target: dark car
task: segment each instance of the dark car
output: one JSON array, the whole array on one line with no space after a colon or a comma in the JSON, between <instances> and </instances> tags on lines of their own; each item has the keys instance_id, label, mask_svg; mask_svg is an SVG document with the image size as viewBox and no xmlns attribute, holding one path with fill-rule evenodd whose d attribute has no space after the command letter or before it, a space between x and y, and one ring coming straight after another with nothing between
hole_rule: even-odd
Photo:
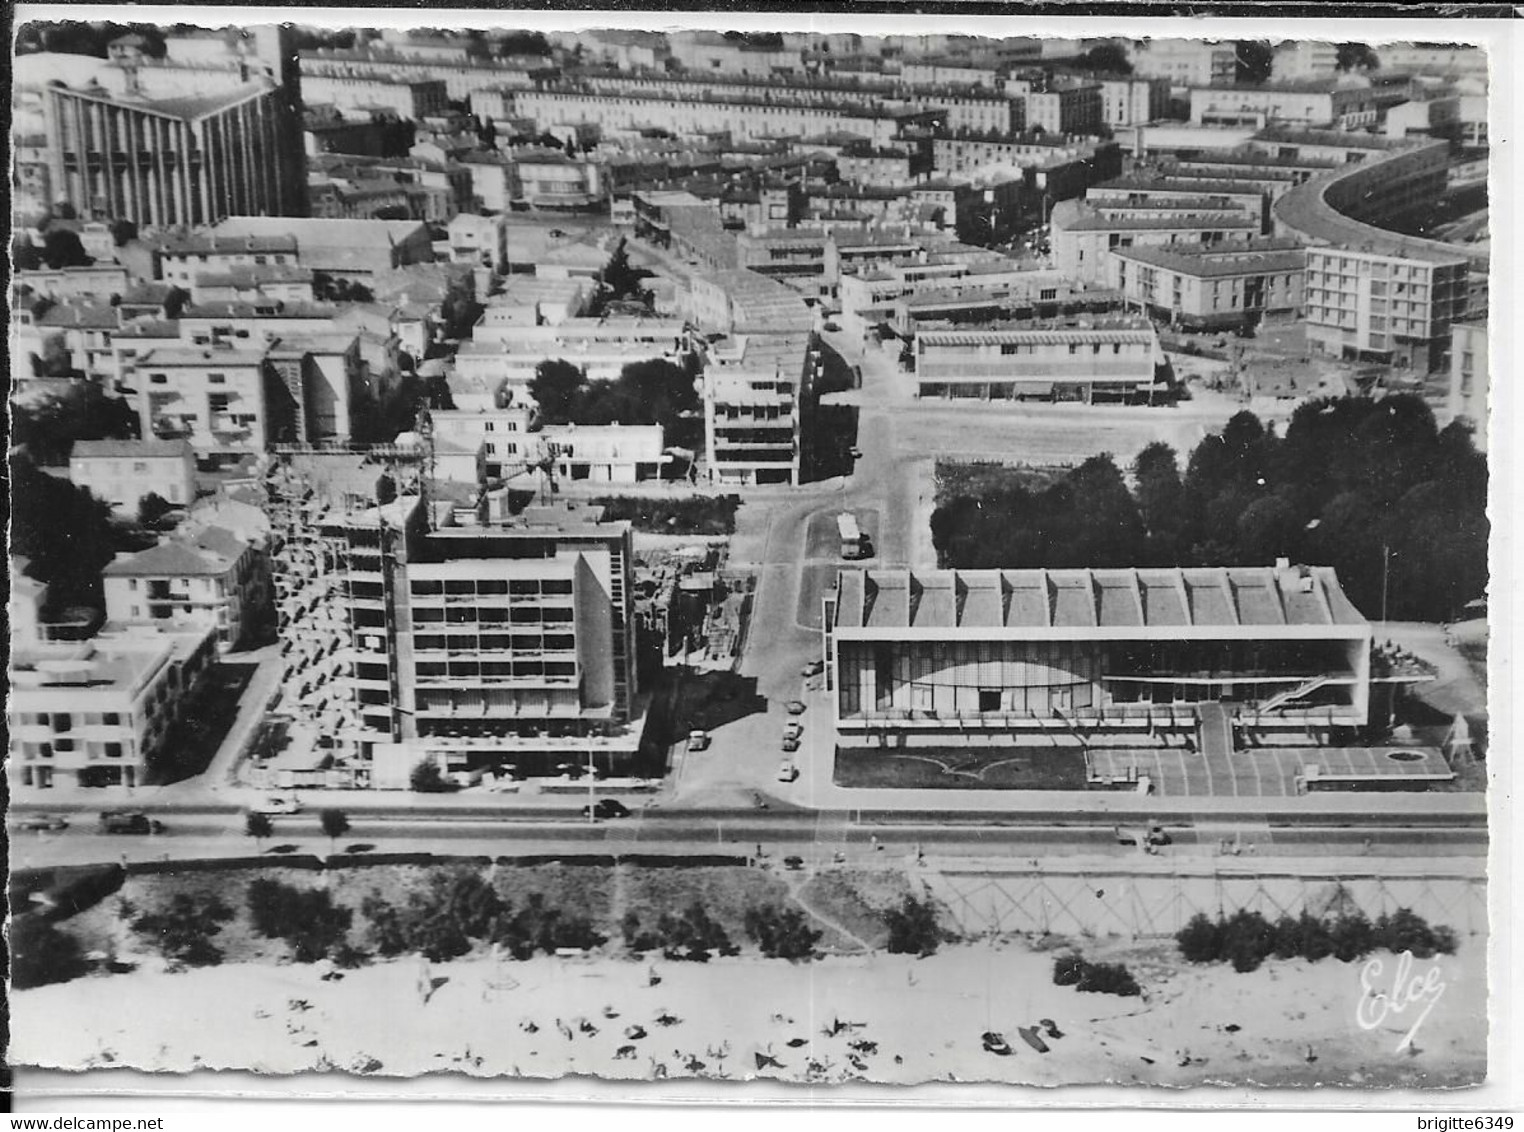
<instances>
[{"instance_id":1,"label":"dark car","mask_svg":"<svg viewBox=\"0 0 1524 1132\"><path fill-rule=\"evenodd\" d=\"M166 828L162 822L152 819L142 812L109 811L101 813L99 821L101 832L109 834L154 834L163 832Z\"/></svg>"},{"instance_id":2,"label":"dark car","mask_svg":"<svg viewBox=\"0 0 1524 1132\"><path fill-rule=\"evenodd\" d=\"M611 819L629 817L631 812L625 805L614 799L603 799L593 804L583 807L581 816L602 819Z\"/></svg>"},{"instance_id":3,"label":"dark car","mask_svg":"<svg viewBox=\"0 0 1524 1132\"><path fill-rule=\"evenodd\" d=\"M39 814L22 818L18 823L18 827L22 830L31 831L58 831L68 828L68 818L60 815L46 814Z\"/></svg>"}]
</instances>

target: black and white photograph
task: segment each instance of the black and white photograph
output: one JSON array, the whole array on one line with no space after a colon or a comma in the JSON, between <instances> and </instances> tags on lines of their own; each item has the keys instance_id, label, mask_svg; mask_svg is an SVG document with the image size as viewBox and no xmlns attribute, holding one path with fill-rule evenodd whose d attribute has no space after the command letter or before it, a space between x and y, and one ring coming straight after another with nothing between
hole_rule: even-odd
<instances>
[{"instance_id":1,"label":"black and white photograph","mask_svg":"<svg viewBox=\"0 0 1524 1132\"><path fill-rule=\"evenodd\" d=\"M544 1086L729 1102L901 1097L932 1104L1054 1105L1094 1088L1121 1105L1228 1104L1270 1089L1292 1106L1479 1105L1509 1083L1511 781L1507 676L1506 443L1489 312L1507 335L1516 231L1504 216L1495 273L1490 214L1516 85L1489 21L1178 20L680 13L21 6L12 41L8 670L9 1049L18 1109L156 1087L333 1096Z\"/></svg>"}]
</instances>

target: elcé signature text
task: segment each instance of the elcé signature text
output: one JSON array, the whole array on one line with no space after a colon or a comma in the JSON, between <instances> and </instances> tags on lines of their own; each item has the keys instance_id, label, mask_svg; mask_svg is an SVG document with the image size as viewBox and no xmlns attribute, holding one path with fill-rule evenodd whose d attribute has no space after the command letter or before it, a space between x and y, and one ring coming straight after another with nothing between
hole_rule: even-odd
<instances>
[{"instance_id":1,"label":"elc\u00e9 signature text","mask_svg":"<svg viewBox=\"0 0 1524 1132\"><path fill-rule=\"evenodd\" d=\"M1356 1023L1366 1031L1375 1029L1391 1019L1400 1023L1412 1019L1408 1030L1394 1050L1400 1053L1412 1043L1420 1028L1446 990L1440 967L1437 962L1421 974L1414 974L1414 957L1411 951L1404 951L1398 957L1390 981L1382 980L1386 964L1380 957L1372 958L1363 965L1360 976L1362 992L1356 1011Z\"/></svg>"}]
</instances>

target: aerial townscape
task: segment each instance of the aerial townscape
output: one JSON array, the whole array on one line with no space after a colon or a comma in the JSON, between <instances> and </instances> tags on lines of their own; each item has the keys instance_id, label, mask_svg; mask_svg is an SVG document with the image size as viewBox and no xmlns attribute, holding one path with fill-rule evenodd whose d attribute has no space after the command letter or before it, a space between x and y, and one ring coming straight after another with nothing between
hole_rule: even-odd
<instances>
[{"instance_id":1,"label":"aerial townscape","mask_svg":"<svg viewBox=\"0 0 1524 1132\"><path fill-rule=\"evenodd\" d=\"M1488 54L1477 44L974 36L943 33L541 31L479 30L20 22L12 65L11 500L7 772L14 1064L30 1067L705 1081L1446 1087L1488 1080Z\"/></svg>"}]
</instances>

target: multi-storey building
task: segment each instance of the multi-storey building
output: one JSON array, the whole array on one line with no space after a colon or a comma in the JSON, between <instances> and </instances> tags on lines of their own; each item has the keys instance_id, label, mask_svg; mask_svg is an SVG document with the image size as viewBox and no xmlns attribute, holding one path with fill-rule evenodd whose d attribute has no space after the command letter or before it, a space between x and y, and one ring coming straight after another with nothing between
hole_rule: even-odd
<instances>
[{"instance_id":1,"label":"multi-storey building","mask_svg":"<svg viewBox=\"0 0 1524 1132\"><path fill-rule=\"evenodd\" d=\"M1271 223L1269 194L1258 184L1231 180L1214 181L1203 178L1182 178L1135 173L1093 185L1085 193L1086 202L1100 206L1109 202L1142 206L1154 201L1191 202L1208 210L1218 210L1226 202L1259 221L1261 232L1268 232Z\"/></svg>"},{"instance_id":2,"label":"multi-storey building","mask_svg":"<svg viewBox=\"0 0 1524 1132\"><path fill-rule=\"evenodd\" d=\"M666 460L664 432L660 425L566 425L547 425L537 436L547 459L553 462L556 475L566 482L630 484L657 478Z\"/></svg>"},{"instance_id":3,"label":"multi-storey building","mask_svg":"<svg viewBox=\"0 0 1524 1132\"><path fill-rule=\"evenodd\" d=\"M1199 749L1224 746L1236 726L1294 733L1364 725L1369 716L1371 626L1345 596L1332 569L1281 564L1271 568L1067 570L844 570L824 603L823 636L834 723L844 744L898 748L918 742L965 744L991 737L1072 749L1086 742L1132 742L1159 729L1183 729Z\"/></svg>"},{"instance_id":4,"label":"multi-storey building","mask_svg":"<svg viewBox=\"0 0 1524 1132\"><path fill-rule=\"evenodd\" d=\"M405 789L417 764L431 761L446 773L502 771L549 773L569 761L615 771L637 753L643 725L633 612L633 560L628 523L602 523L598 507L533 508L508 518L501 492L477 508L455 509L408 493L381 505L346 491L343 501L326 501L305 515L296 514L277 494L277 512L286 516L286 552L277 561L277 598L288 670L288 707L320 721L350 784ZM296 452L278 474L288 477L308 457Z\"/></svg>"},{"instance_id":5,"label":"multi-storey building","mask_svg":"<svg viewBox=\"0 0 1524 1132\"><path fill-rule=\"evenodd\" d=\"M1262 86L1221 86L1193 87L1190 91L1190 120L1197 125L1250 126L1280 125L1306 128L1331 128L1350 131L1374 125L1389 93L1372 85L1371 80L1349 74L1338 79L1269 84Z\"/></svg>"},{"instance_id":6,"label":"multi-storey building","mask_svg":"<svg viewBox=\"0 0 1524 1132\"><path fill-rule=\"evenodd\" d=\"M178 626L210 627L215 631L218 649L225 653L241 644L269 601L267 561L257 548L219 527L206 527L184 537L175 536L142 552L119 554L101 572L108 620L124 624L168 622Z\"/></svg>"},{"instance_id":7,"label":"multi-storey building","mask_svg":"<svg viewBox=\"0 0 1524 1132\"><path fill-rule=\"evenodd\" d=\"M236 267L299 266L301 262L296 239L289 235L247 235L240 237L193 233L169 233L155 238L149 245L155 264L156 278L189 288L204 274L220 274Z\"/></svg>"},{"instance_id":8,"label":"multi-storey building","mask_svg":"<svg viewBox=\"0 0 1524 1132\"><path fill-rule=\"evenodd\" d=\"M1235 43L1156 37L1133 45L1130 57L1134 72L1140 76L1166 78L1175 87L1204 86L1234 82L1237 67Z\"/></svg>"},{"instance_id":9,"label":"multi-storey building","mask_svg":"<svg viewBox=\"0 0 1524 1132\"><path fill-rule=\"evenodd\" d=\"M1089 135L1097 132L1105 120L1105 100L1101 85L1097 82L1061 77L1051 78L1009 78L1005 85L1006 95L1022 102L1024 129L1040 129L1047 133Z\"/></svg>"},{"instance_id":10,"label":"multi-storey building","mask_svg":"<svg viewBox=\"0 0 1524 1132\"><path fill-rule=\"evenodd\" d=\"M1306 280L1307 338L1312 349L1339 357L1383 362L1425 373L1449 373L1451 325L1465 314L1486 310L1487 248L1404 237L1379 227L1423 214L1444 191L1447 146L1442 142L1392 144L1385 139L1369 138L1385 147L1360 150L1362 155L1374 152L1370 160L1353 160L1313 178L1280 197L1273 206L1276 228L1308 243ZM1309 142L1322 147L1326 139L1316 134Z\"/></svg>"},{"instance_id":11,"label":"multi-storey building","mask_svg":"<svg viewBox=\"0 0 1524 1132\"><path fill-rule=\"evenodd\" d=\"M14 798L62 786L144 786L174 727L189 708L216 661L216 633L211 627L165 628L134 626L104 633L88 641L65 643L17 642L9 660L7 708L8 744L7 776Z\"/></svg>"},{"instance_id":12,"label":"multi-storey building","mask_svg":"<svg viewBox=\"0 0 1524 1132\"><path fill-rule=\"evenodd\" d=\"M800 465L800 395L818 356L807 335L752 333L724 339L707 345L703 381L707 475L712 483L736 485L798 484Z\"/></svg>"},{"instance_id":13,"label":"multi-storey building","mask_svg":"<svg viewBox=\"0 0 1524 1132\"><path fill-rule=\"evenodd\" d=\"M689 319L705 330L729 334L747 331L808 333L813 324L813 317L798 291L784 283L750 270L740 269L691 276L681 302Z\"/></svg>"},{"instance_id":14,"label":"multi-storey building","mask_svg":"<svg viewBox=\"0 0 1524 1132\"><path fill-rule=\"evenodd\" d=\"M1346 359L1385 363L1424 374L1450 371L1451 325L1466 312L1468 264L1465 256L1420 243L1400 245L1394 239L1385 251L1346 247L1308 247L1306 254L1306 334L1309 347L1318 352Z\"/></svg>"},{"instance_id":15,"label":"multi-storey building","mask_svg":"<svg viewBox=\"0 0 1524 1132\"><path fill-rule=\"evenodd\" d=\"M1136 246L1183 244L1207 245L1251 239L1261 231L1259 221L1224 201L1224 207L1209 210L1194 202L1184 202L1183 206L1169 207L1167 201L1152 201L1136 207L1113 201L1093 203L1071 200L1058 203L1051 212L1051 242L1054 264L1061 272L1087 284L1104 285L1109 277L1109 256L1112 249Z\"/></svg>"},{"instance_id":16,"label":"multi-storey building","mask_svg":"<svg viewBox=\"0 0 1524 1132\"><path fill-rule=\"evenodd\" d=\"M1298 40L1281 43L1275 48L1272 58L1271 78L1276 83L1332 80L1339 70L1338 47L1335 43L1315 40Z\"/></svg>"},{"instance_id":17,"label":"multi-storey building","mask_svg":"<svg viewBox=\"0 0 1524 1132\"><path fill-rule=\"evenodd\" d=\"M287 438L295 427L296 407L267 369L265 349L159 347L136 356L134 381L140 387L138 403L142 434L166 440L186 440L201 455L259 453L273 440Z\"/></svg>"},{"instance_id":18,"label":"multi-storey building","mask_svg":"<svg viewBox=\"0 0 1524 1132\"><path fill-rule=\"evenodd\" d=\"M967 330L920 330L913 344L918 395L924 397L1059 401L1146 400L1154 393L1155 368L1160 356L1158 339L1149 321L1128 316L1009 326L1001 324Z\"/></svg>"},{"instance_id":19,"label":"multi-storey building","mask_svg":"<svg viewBox=\"0 0 1524 1132\"><path fill-rule=\"evenodd\" d=\"M1251 326L1266 318L1294 318L1302 312L1306 251L1296 240L1273 239L1202 247L1181 246L1115 248L1110 251L1111 286L1120 292L1127 307L1183 327L1209 329Z\"/></svg>"},{"instance_id":20,"label":"multi-storey building","mask_svg":"<svg viewBox=\"0 0 1524 1132\"><path fill-rule=\"evenodd\" d=\"M49 161L49 190L55 200L70 203L81 216L131 220L144 226L164 227L211 224L238 214L300 215L305 207L303 150L285 90L267 81L255 81L206 95L156 99L109 95L103 88L50 85L45 92L46 141Z\"/></svg>"},{"instance_id":21,"label":"multi-storey building","mask_svg":"<svg viewBox=\"0 0 1524 1132\"><path fill-rule=\"evenodd\" d=\"M637 133L656 125L678 135L705 135L728 131L735 141L813 135L836 130L853 132L878 145L889 144L900 130L900 118L892 111L861 101L825 105L788 101L786 94L775 101L741 94L721 96L695 93L683 97L609 92L565 86L518 92L515 97L515 112L534 121L539 129L588 123L597 125L606 133Z\"/></svg>"},{"instance_id":22,"label":"multi-storey building","mask_svg":"<svg viewBox=\"0 0 1524 1132\"><path fill-rule=\"evenodd\" d=\"M70 453L69 471L71 481L107 503L118 517L135 518L142 498L152 494L177 507L187 506L195 500L195 451L185 439L170 440L97 440L75 441Z\"/></svg>"},{"instance_id":23,"label":"multi-storey building","mask_svg":"<svg viewBox=\"0 0 1524 1132\"><path fill-rule=\"evenodd\" d=\"M1488 445L1490 372L1489 367L1488 329L1485 322L1455 322L1451 328L1451 370L1446 410L1450 419L1464 421L1473 426L1476 445L1484 451Z\"/></svg>"},{"instance_id":24,"label":"multi-storey building","mask_svg":"<svg viewBox=\"0 0 1524 1132\"><path fill-rule=\"evenodd\" d=\"M303 95L307 105L330 105L344 116L368 119L378 114L391 115L406 121L416 121L446 112L448 99L445 82L437 80L386 79L372 76L308 73L303 75Z\"/></svg>"},{"instance_id":25,"label":"multi-storey building","mask_svg":"<svg viewBox=\"0 0 1524 1132\"><path fill-rule=\"evenodd\" d=\"M477 91L496 87L531 88L537 76L554 73L544 60L492 60L474 57L466 61L409 57L387 49L342 50L319 49L298 52L298 59L304 81L315 77L368 79L385 83L443 81L447 98L455 100L470 99Z\"/></svg>"},{"instance_id":26,"label":"multi-storey building","mask_svg":"<svg viewBox=\"0 0 1524 1132\"><path fill-rule=\"evenodd\" d=\"M1115 128L1141 125L1167 117L1170 100L1170 79L1160 77L1129 77L1120 78L1104 77L1098 79L1102 96L1102 121L1108 126Z\"/></svg>"},{"instance_id":27,"label":"multi-storey building","mask_svg":"<svg viewBox=\"0 0 1524 1132\"><path fill-rule=\"evenodd\" d=\"M274 236L296 239L302 266L336 277L364 281L404 266L433 262L433 242L427 225L420 220L290 218L270 215L242 215L229 217L216 226L214 235L221 239L266 238Z\"/></svg>"}]
</instances>

